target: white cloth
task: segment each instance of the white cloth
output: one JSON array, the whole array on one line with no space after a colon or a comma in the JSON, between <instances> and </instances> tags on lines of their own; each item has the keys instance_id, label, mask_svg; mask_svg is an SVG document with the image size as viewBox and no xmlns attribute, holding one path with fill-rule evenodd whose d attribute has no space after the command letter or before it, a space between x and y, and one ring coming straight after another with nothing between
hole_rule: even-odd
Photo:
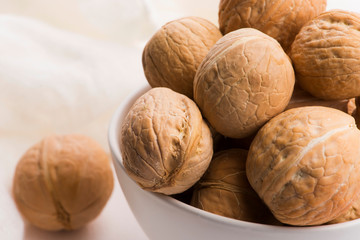
<instances>
[{"instance_id":1,"label":"white cloth","mask_svg":"<svg viewBox=\"0 0 360 240\"><path fill-rule=\"evenodd\" d=\"M117 182L112 195L104 210L98 218L82 229L71 232L48 232L37 229L24 222L16 208L11 195L12 176L17 162L25 150L45 136L54 133L82 133L93 137L107 149L106 134L108 123L114 110L128 94L146 81L143 75L141 63L141 56L143 45L159 27L168 21L185 16L193 15L206 18L217 25L217 9L219 0L136 0L132 1L118 0L0 0L0 153L0 238L6 240L36 240L69 239L84 240L111 239L136 240L147 239L132 214ZM346 10L360 11L360 4L349 0L328 0L328 9L339 8Z\"/></svg>"},{"instance_id":2,"label":"white cloth","mask_svg":"<svg viewBox=\"0 0 360 240\"><path fill-rule=\"evenodd\" d=\"M0 233L1 239L60 239L65 236L69 239L116 239L115 235L121 239L145 238L130 211L117 183L113 195L101 216L87 227L73 233L48 233L24 224L11 198L11 186L13 173L17 162L25 150L45 136L50 134L81 133L91 136L103 145L107 150L106 135L108 122L115 109L126 95L138 87L144 80L141 64L141 53L140 49L119 46L114 44L104 43L71 33L58 30L35 20L7 15L1 15L0 20L0 50L3 54L0 60L0 135L1 158L0 181L4 184L0 186ZM135 233L128 232L129 226ZM116 225L123 224L124 228Z\"/></svg>"}]
</instances>

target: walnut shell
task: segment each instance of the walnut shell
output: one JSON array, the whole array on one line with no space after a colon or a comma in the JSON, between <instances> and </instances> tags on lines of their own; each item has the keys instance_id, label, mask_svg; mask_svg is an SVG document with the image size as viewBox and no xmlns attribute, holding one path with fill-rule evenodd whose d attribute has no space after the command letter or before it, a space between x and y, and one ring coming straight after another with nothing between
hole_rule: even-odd
<instances>
[{"instance_id":1,"label":"walnut shell","mask_svg":"<svg viewBox=\"0 0 360 240\"><path fill-rule=\"evenodd\" d=\"M22 157L17 165L13 181L13 193L16 204L21 214L32 224L40 228L47 230L60 230L64 229L69 230L80 228L100 214L100 213L107 202L113 190L113 175L108 156L98 143L85 136L79 135L65 135L63 136L52 136L44 138L43 140L30 148Z\"/></svg>"},{"instance_id":2,"label":"walnut shell","mask_svg":"<svg viewBox=\"0 0 360 240\"><path fill-rule=\"evenodd\" d=\"M193 101L184 95L175 92L167 88L153 88L138 99L131 108L124 121L121 130L121 138L120 149L122 153L124 166L130 177L146 190L168 194L173 194L180 193L188 189L199 180L206 170L211 160L213 151L212 139L210 131L203 119L199 109Z\"/></svg>"},{"instance_id":3,"label":"walnut shell","mask_svg":"<svg viewBox=\"0 0 360 240\"><path fill-rule=\"evenodd\" d=\"M275 222L274 218L268 208L264 204L250 185L247 179L245 169L245 163L248 151L240 149L228 149L215 154L207 171L198 183L195 188L191 202L191 205L200 209L226 217L252 222L263 223L269 223L271 219Z\"/></svg>"},{"instance_id":4,"label":"walnut shell","mask_svg":"<svg viewBox=\"0 0 360 240\"><path fill-rule=\"evenodd\" d=\"M186 95L191 98L193 97L193 81L197 68L210 49L222 35L217 27L207 20L197 17L185 17L168 23L158 30L145 46L142 59L143 67L146 78L152 87L167 87L175 91Z\"/></svg>"},{"instance_id":5,"label":"walnut shell","mask_svg":"<svg viewBox=\"0 0 360 240\"><path fill-rule=\"evenodd\" d=\"M357 112L359 109L356 102L358 98L358 97L356 98L352 98L348 100L347 111L348 114L352 115L355 119L355 121L358 127L359 127L359 123L356 118Z\"/></svg>"},{"instance_id":6,"label":"walnut shell","mask_svg":"<svg viewBox=\"0 0 360 240\"><path fill-rule=\"evenodd\" d=\"M248 155L246 169L248 178L251 185L279 221L293 225L315 225L329 222L345 212L356 198L360 190L360 132L355 125L354 118L347 114L335 109L324 107L302 107L285 111L271 120L259 131L251 145Z\"/></svg>"},{"instance_id":7,"label":"walnut shell","mask_svg":"<svg viewBox=\"0 0 360 240\"><path fill-rule=\"evenodd\" d=\"M297 34L300 30L302 26L325 10L327 2L326 0L280 0L259 0L255 1L241 0L221 0L219 7L219 24L221 32L225 34L240 28L255 28L276 39L281 44L285 51L289 49Z\"/></svg>"},{"instance_id":8,"label":"walnut shell","mask_svg":"<svg viewBox=\"0 0 360 240\"><path fill-rule=\"evenodd\" d=\"M201 109L204 116L216 130L218 132L225 136L233 138L244 138L253 134L267 121L284 110L288 103L291 97L295 80L293 68L289 58L283 50L276 40L255 29L245 28L231 32L219 40L209 52L199 67L194 80L194 99Z\"/></svg>"},{"instance_id":9,"label":"walnut shell","mask_svg":"<svg viewBox=\"0 0 360 240\"><path fill-rule=\"evenodd\" d=\"M353 202L350 208L344 213L335 219L329 222L328 224L332 224L345 222L353 220L360 218L360 200L359 195Z\"/></svg>"},{"instance_id":10,"label":"walnut shell","mask_svg":"<svg viewBox=\"0 0 360 240\"><path fill-rule=\"evenodd\" d=\"M335 99L347 99L360 96L360 73L360 60L358 56L360 55L360 23L360 15L340 10L333 10L320 15L305 25L298 34L292 46L290 55L293 62L297 77L297 81L302 88L317 97L328 100Z\"/></svg>"}]
</instances>

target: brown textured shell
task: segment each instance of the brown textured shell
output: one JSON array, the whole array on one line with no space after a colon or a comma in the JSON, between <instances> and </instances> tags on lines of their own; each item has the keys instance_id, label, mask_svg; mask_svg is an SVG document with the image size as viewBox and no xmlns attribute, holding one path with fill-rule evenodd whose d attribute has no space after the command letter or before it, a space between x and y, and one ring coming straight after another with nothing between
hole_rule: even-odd
<instances>
[{"instance_id":1,"label":"brown textured shell","mask_svg":"<svg viewBox=\"0 0 360 240\"><path fill-rule=\"evenodd\" d=\"M141 187L147 190L167 194L174 194L183 192L197 182L206 170L210 162L213 153L212 146L212 139L210 131L203 119L199 110L194 102L184 95L175 92L167 88L153 88L138 99L131 108L122 125L121 134L122 136L120 146L124 165L127 172Z\"/></svg>"},{"instance_id":2,"label":"brown textured shell","mask_svg":"<svg viewBox=\"0 0 360 240\"><path fill-rule=\"evenodd\" d=\"M199 67L194 80L194 99L199 106L202 112L205 117L215 129L218 132L225 136L235 138L243 138L255 133L265 122L284 110L290 100L295 81L294 72L290 60L276 40L266 35L255 29L245 28L231 32L219 40L209 52Z\"/></svg>"},{"instance_id":3,"label":"brown textured shell","mask_svg":"<svg viewBox=\"0 0 360 240\"><path fill-rule=\"evenodd\" d=\"M353 220L360 218L360 199L359 197L355 200L354 200L351 206L346 212L335 219L329 222L328 224L332 224L345 222Z\"/></svg>"},{"instance_id":4,"label":"brown textured shell","mask_svg":"<svg viewBox=\"0 0 360 240\"><path fill-rule=\"evenodd\" d=\"M298 82L301 87L316 97L324 99L347 99L360 96L360 61L359 57L360 53L360 15L340 10L333 10L322 14L305 25L298 34L292 46L290 55L294 65Z\"/></svg>"},{"instance_id":5,"label":"brown textured shell","mask_svg":"<svg viewBox=\"0 0 360 240\"><path fill-rule=\"evenodd\" d=\"M313 225L322 224L332 220L345 212L356 198L360 190L360 132L356 127L353 117L336 109L324 107L302 107L285 111L271 120L260 130L252 143L248 155L246 168L248 180L254 189L263 200L278 220L284 223L294 225Z\"/></svg>"},{"instance_id":6,"label":"brown textured shell","mask_svg":"<svg viewBox=\"0 0 360 240\"><path fill-rule=\"evenodd\" d=\"M222 35L217 27L207 20L197 17L186 17L168 23L155 33L153 37L149 40L144 49L142 60L144 72L147 80L152 87L167 87L175 91L186 95L192 99L193 93L193 81L196 71L202 60L210 49Z\"/></svg>"},{"instance_id":7,"label":"brown textured shell","mask_svg":"<svg viewBox=\"0 0 360 240\"><path fill-rule=\"evenodd\" d=\"M351 115L352 115L356 107L355 106L355 98L342 100L325 100L317 98L295 85L295 87L292 96L288 105L285 110L291 109L292 108L310 106L321 106L334 108L342 111Z\"/></svg>"},{"instance_id":8,"label":"brown textured shell","mask_svg":"<svg viewBox=\"0 0 360 240\"><path fill-rule=\"evenodd\" d=\"M38 227L47 230L59 230L63 229L70 230L79 228L95 218L101 211L112 193L113 185L113 175L108 156L101 146L91 139L85 136L79 135L66 135L62 136L52 136L44 138L43 140L30 148L22 157L17 165L13 181L13 193L15 201L20 212L29 222Z\"/></svg>"},{"instance_id":9,"label":"brown textured shell","mask_svg":"<svg viewBox=\"0 0 360 240\"><path fill-rule=\"evenodd\" d=\"M275 223L276 221L269 210L264 204L250 185L247 179L245 169L245 163L247 154L247 150L237 149L228 149L215 154L207 171L196 186L193 195L191 202L191 205L206 211L227 217L251 222L266 223Z\"/></svg>"},{"instance_id":10,"label":"brown textured shell","mask_svg":"<svg viewBox=\"0 0 360 240\"><path fill-rule=\"evenodd\" d=\"M326 0L280 0L250 0L221 0L219 7L219 24L221 32L225 34L240 28L255 28L263 32L276 39L283 47L287 51L290 47L297 34L300 30L302 26L325 10L327 2Z\"/></svg>"}]
</instances>

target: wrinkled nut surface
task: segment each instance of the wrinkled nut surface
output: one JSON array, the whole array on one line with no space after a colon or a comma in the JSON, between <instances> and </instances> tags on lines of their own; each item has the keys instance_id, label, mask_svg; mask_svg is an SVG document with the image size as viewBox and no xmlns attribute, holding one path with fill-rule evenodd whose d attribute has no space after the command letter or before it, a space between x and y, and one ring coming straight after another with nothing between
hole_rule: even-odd
<instances>
[{"instance_id":1,"label":"wrinkled nut surface","mask_svg":"<svg viewBox=\"0 0 360 240\"><path fill-rule=\"evenodd\" d=\"M122 125L121 132L121 140L120 147L122 154L124 167L131 178L137 182L145 190L167 194L172 194L181 193L196 183L205 172L211 160L213 151L212 139L210 131L203 119L199 110L195 103L190 99L184 95L175 92L167 88L153 88L138 99L131 108Z\"/></svg>"},{"instance_id":2,"label":"wrinkled nut surface","mask_svg":"<svg viewBox=\"0 0 360 240\"><path fill-rule=\"evenodd\" d=\"M197 69L203 59L209 50L222 35L218 28L213 24L207 20L197 17L186 17L167 23L159 30L155 34L148 42L144 48L142 62L145 75L149 83L153 87L167 87L175 91L186 95L191 98L193 97L193 80Z\"/></svg>"},{"instance_id":3,"label":"wrinkled nut surface","mask_svg":"<svg viewBox=\"0 0 360 240\"><path fill-rule=\"evenodd\" d=\"M358 194L360 189L360 133L355 124L353 117L336 109L324 107L303 107L285 111L271 120L259 131L252 144L249 151L246 166L247 176L251 185L279 221L293 225L313 225L322 224L330 221L347 211Z\"/></svg>"},{"instance_id":4,"label":"wrinkled nut surface","mask_svg":"<svg viewBox=\"0 0 360 240\"><path fill-rule=\"evenodd\" d=\"M345 222L353 220L360 218L360 199L359 197L355 200L354 200L351 206L346 212L335 219L329 222L329 224L332 224Z\"/></svg>"},{"instance_id":5,"label":"wrinkled nut surface","mask_svg":"<svg viewBox=\"0 0 360 240\"><path fill-rule=\"evenodd\" d=\"M218 132L225 136L233 138L243 138L253 134L267 121L284 110L288 103L291 97L295 81L293 68L289 58L278 43L277 41L255 29L245 28L230 33L219 40L209 52L199 67L194 80L194 99L201 109L204 116L216 130Z\"/></svg>"},{"instance_id":6,"label":"wrinkled nut surface","mask_svg":"<svg viewBox=\"0 0 360 240\"><path fill-rule=\"evenodd\" d=\"M208 169L205 174L197 184L196 184L191 203L191 205L203 210L223 216L251 222L268 223L272 220L275 222L275 220L268 208L264 204L250 185L247 179L245 169L245 163L248 151L240 149L228 149L215 154Z\"/></svg>"},{"instance_id":7,"label":"wrinkled nut surface","mask_svg":"<svg viewBox=\"0 0 360 240\"><path fill-rule=\"evenodd\" d=\"M43 140L30 148L22 157L17 165L13 181L13 193L16 204L19 210L26 220L38 227L47 230L70 230L80 228L99 215L109 198L113 189L113 175L108 156L98 143L88 137L80 135L66 135L62 136L52 136L44 138Z\"/></svg>"},{"instance_id":8,"label":"wrinkled nut surface","mask_svg":"<svg viewBox=\"0 0 360 240\"><path fill-rule=\"evenodd\" d=\"M324 99L347 99L360 96L360 57L359 59L360 51L360 15L340 10L333 10L320 15L305 25L298 34L292 46L290 55L294 65L298 82L300 86L314 96Z\"/></svg>"},{"instance_id":9,"label":"wrinkled nut surface","mask_svg":"<svg viewBox=\"0 0 360 240\"><path fill-rule=\"evenodd\" d=\"M291 44L303 25L324 11L325 11L327 2L326 0L274 0L259 0L255 1L241 0L221 0L219 7L219 24L221 32L225 34L240 28L255 28L276 39L286 51L290 48Z\"/></svg>"}]
</instances>

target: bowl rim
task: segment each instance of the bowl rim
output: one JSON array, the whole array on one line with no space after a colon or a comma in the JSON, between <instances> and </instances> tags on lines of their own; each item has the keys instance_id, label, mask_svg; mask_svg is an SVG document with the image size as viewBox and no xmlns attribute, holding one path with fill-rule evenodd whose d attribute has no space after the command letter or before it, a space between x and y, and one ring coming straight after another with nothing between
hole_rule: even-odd
<instances>
[{"instance_id":1,"label":"bowl rim","mask_svg":"<svg viewBox=\"0 0 360 240\"><path fill-rule=\"evenodd\" d=\"M335 231L339 229L348 228L360 224L360 219L358 219L346 222L334 224L313 226L280 226L249 222L222 216L202 210L182 202L170 196L165 195L148 191L145 191L164 204L188 212L189 214L208 219L219 224L223 224L231 226L231 227L244 228L255 231L276 231L291 232L304 233L324 231ZM120 117L122 116L125 109L130 107L129 104L133 103L139 97L152 88L147 84L142 84L140 88L130 93L121 103L117 108L111 118L108 130L108 144L113 157L113 160L121 167L124 172L126 172L122 163L122 159L119 144L119 138L118 129L120 121ZM127 176L138 186L140 190L144 191L134 180Z\"/></svg>"}]
</instances>

